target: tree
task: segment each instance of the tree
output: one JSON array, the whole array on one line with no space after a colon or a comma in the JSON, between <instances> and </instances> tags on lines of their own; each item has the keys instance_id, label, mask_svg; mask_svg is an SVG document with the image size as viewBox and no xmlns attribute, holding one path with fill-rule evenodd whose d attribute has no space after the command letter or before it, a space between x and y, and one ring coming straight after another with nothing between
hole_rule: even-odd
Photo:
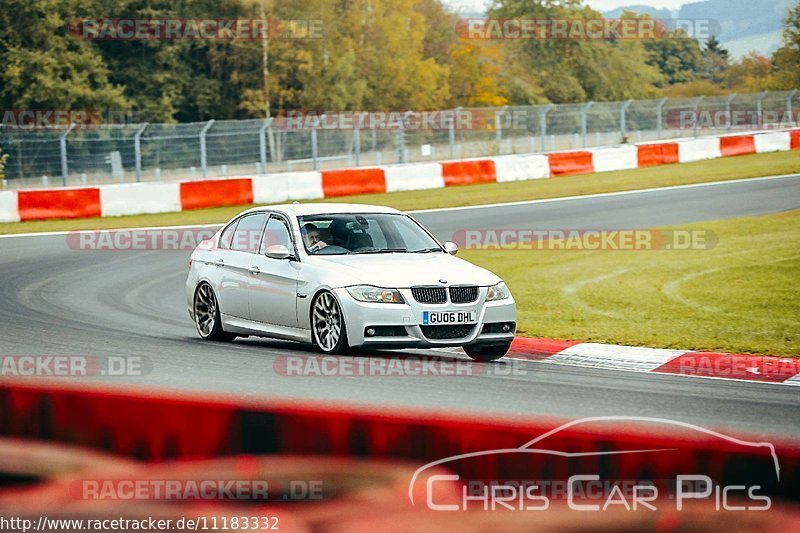
<instances>
[{"instance_id":1,"label":"tree","mask_svg":"<svg viewBox=\"0 0 800 533\"><path fill-rule=\"evenodd\" d=\"M666 85L694 81L703 70L703 58L701 49L697 41L687 35L684 30L680 29L670 33L663 33L656 38L645 41L644 45L648 53L648 64L656 66L664 77Z\"/></svg>"},{"instance_id":2,"label":"tree","mask_svg":"<svg viewBox=\"0 0 800 533\"><path fill-rule=\"evenodd\" d=\"M729 67L725 75L727 87L736 92L758 92L768 88L773 68L773 64L772 59L762 56L755 52L751 53Z\"/></svg>"},{"instance_id":3,"label":"tree","mask_svg":"<svg viewBox=\"0 0 800 533\"><path fill-rule=\"evenodd\" d=\"M722 46L715 36L712 35L707 42L705 47L702 52L704 76L711 82L715 84L721 84L724 80L724 74L730 63L730 56L729 51Z\"/></svg>"},{"instance_id":4,"label":"tree","mask_svg":"<svg viewBox=\"0 0 800 533\"><path fill-rule=\"evenodd\" d=\"M647 51L639 40L543 38L505 41L504 46L508 49L506 65L514 65L520 70L528 71L529 75L546 99L555 103L582 102L589 100L619 100L654 96L656 84L661 83L661 76L656 67L649 64ZM580 0L495 0L489 14L491 18L506 19L566 20L598 19L602 17L600 13L582 5ZM634 14L629 12L622 16L633 18Z\"/></svg>"},{"instance_id":5,"label":"tree","mask_svg":"<svg viewBox=\"0 0 800 533\"><path fill-rule=\"evenodd\" d=\"M719 57L725 61L729 61L730 59L729 51L722 46L720 42L714 34L708 40L705 47L704 51L708 53L713 54Z\"/></svg>"},{"instance_id":6,"label":"tree","mask_svg":"<svg viewBox=\"0 0 800 533\"><path fill-rule=\"evenodd\" d=\"M367 82L367 89L364 104L370 109L432 109L444 106L449 97L449 88L447 84L447 69L436 62L434 58L424 56L425 33L425 18L413 8L417 0L354 0L351 4L343 30L350 34L357 49L359 77Z\"/></svg>"},{"instance_id":7,"label":"tree","mask_svg":"<svg viewBox=\"0 0 800 533\"><path fill-rule=\"evenodd\" d=\"M505 56L506 49L497 42L464 38L457 29L460 20L457 15L447 10L440 0L420 0L414 9L424 16L426 29L423 48L425 57L434 59L437 64L447 68L450 98L447 103L447 107L470 106L501 106L509 103L508 96L510 85L513 81L523 79L522 73L509 76L510 63ZM526 101L514 103L529 103Z\"/></svg>"},{"instance_id":8,"label":"tree","mask_svg":"<svg viewBox=\"0 0 800 533\"><path fill-rule=\"evenodd\" d=\"M125 94L140 120L154 122L183 122L216 119L244 118L248 114L239 108L242 91L252 85L260 87L260 50L258 41L191 40L178 39L174 40L100 40L91 42L100 51L108 66L114 83L125 88ZM240 1L228 2L216 2L212 0L189 0L172 4L164 2L138 2L134 0L102 0L104 4L115 4L100 11L114 17L130 19L192 19L213 16L217 18L259 18Z\"/></svg>"},{"instance_id":9,"label":"tree","mask_svg":"<svg viewBox=\"0 0 800 533\"><path fill-rule=\"evenodd\" d=\"M800 1L789 10L784 22L783 46L773 54L775 71L769 88L777 90L790 90L800 88Z\"/></svg>"},{"instance_id":10,"label":"tree","mask_svg":"<svg viewBox=\"0 0 800 533\"><path fill-rule=\"evenodd\" d=\"M417 0L309 0L302 2L276 2L274 9L269 15L280 20L320 20L323 31L319 38L301 39L272 39L269 44L270 94L274 111L302 109L320 110L427 109L445 106L449 97L448 69L426 53L431 46L425 16L415 8ZM261 81L250 76L250 85L244 92L243 107L251 111L259 110Z\"/></svg>"},{"instance_id":11,"label":"tree","mask_svg":"<svg viewBox=\"0 0 800 533\"><path fill-rule=\"evenodd\" d=\"M719 96L727 94L731 91L721 85L716 84L706 79L702 79L683 83L679 83L667 86L660 92L661 96L679 98L694 98L700 96Z\"/></svg>"},{"instance_id":12,"label":"tree","mask_svg":"<svg viewBox=\"0 0 800 533\"><path fill-rule=\"evenodd\" d=\"M68 33L69 22L76 18L76 11L84 14L93 13L97 8L92 1L62 2L58 0L4 0L0 16L0 108L15 109L88 110L101 114L111 110L128 110L129 104L123 93L123 87L112 82L109 70L101 53L88 41L75 38Z\"/></svg>"}]
</instances>

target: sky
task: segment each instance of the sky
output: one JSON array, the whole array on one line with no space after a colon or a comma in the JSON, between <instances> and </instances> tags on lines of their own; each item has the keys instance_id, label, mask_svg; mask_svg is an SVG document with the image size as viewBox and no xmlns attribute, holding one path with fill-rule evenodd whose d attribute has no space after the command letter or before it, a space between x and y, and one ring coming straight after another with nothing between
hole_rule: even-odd
<instances>
[{"instance_id":1,"label":"sky","mask_svg":"<svg viewBox=\"0 0 800 533\"><path fill-rule=\"evenodd\" d=\"M641 5L655 7L662 9L677 9L684 4L688 4L698 0L588 0L587 4L601 11L605 11L618 7L636 5Z\"/></svg>"},{"instance_id":2,"label":"sky","mask_svg":"<svg viewBox=\"0 0 800 533\"><path fill-rule=\"evenodd\" d=\"M624 6L637 5L646 5L661 9L665 8L672 9L677 9L681 7L681 5L698 0L588 0L587 4L596 9L604 11Z\"/></svg>"},{"instance_id":3,"label":"sky","mask_svg":"<svg viewBox=\"0 0 800 533\"><path fill-rule=\"evenodd\" d=\"M599 10L604 11L623 6L636 5L647 5L658 8L678 9L681 5L699 0L588 0L588 4L592 7ZM485 4L485 0L444 0L445 3L453 7L461 10L482 11Z\"/></svg>"}]
</instances>

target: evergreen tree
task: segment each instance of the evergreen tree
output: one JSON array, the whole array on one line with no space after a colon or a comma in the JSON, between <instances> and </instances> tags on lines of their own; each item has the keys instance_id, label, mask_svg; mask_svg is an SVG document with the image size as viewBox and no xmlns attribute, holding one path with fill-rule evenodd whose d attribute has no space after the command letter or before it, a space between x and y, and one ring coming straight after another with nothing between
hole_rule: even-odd
<instances>
[{"instance_id":1,"label":"evergreen tree","mask_svg":"<svg viewBox=\"0 0 800 533\"><path fill-rule=\"evenodd\" d=\"M712 35L708 40L703 51L704 72L706 79L715 84L722 84L724 80L724 75L730 64L730 55L728 50L723 47L716 37Z\"/></svg>"}]
</instances>

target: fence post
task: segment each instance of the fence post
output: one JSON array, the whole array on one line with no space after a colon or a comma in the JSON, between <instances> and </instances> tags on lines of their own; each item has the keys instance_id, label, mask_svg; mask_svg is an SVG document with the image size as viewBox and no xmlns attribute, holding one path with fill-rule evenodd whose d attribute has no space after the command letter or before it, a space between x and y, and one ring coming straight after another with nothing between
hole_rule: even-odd
<instances>
[{"instance_id":1,"label":"fence post","mask_svg":"<svg viewBox=\"0 0 800 533\"><path fill-rule=\"evenodd\" d=\"M502 155L502 126L501 115L506 112L507 107L509 106L505 106L495 112L496 141L497 145L497 155Z\"/></svg>"},{"instance_id":2,"label":"fence post","mask_svg":"<svg viewBox=\"0 0 800 533\"><path fill-rule=\"evenodd\" d=\"M624 143L627 137L626 116L626 112L628 108L633 102L633 100L628 100L622 104L620 111L620 122L621 136Z\"/></svg>"},{"instance_id":3,"label":"fence post","mask_svg":"<svg viewBox=\"0 0 800 533\"><path fill-rule=\"evenodd\" d=\"M313 170L319 170L318 151L318 128L324 118L327 115L323 114L316 118L315 124L312 126L311 133L311 142L312 156Z\"/></svg>"},{"instance_id":4,"label":"fence post","mask_svg":"<svg viewBox=\"0 0 800 533\"><path fill-rule=\"evenodd\" d=\"M696 100L694 104L693 130L693 136L697 138L697 132L699 121L699 107L705 98L705 96L699 96Z\"/></svg>"},{"instance_id":5,"label":"fence post","mask_svg":"<svg viewBox=\"0 0 800 533\"><path fill-rule=\"evenodd\" d=\"M404 164L408 162L407 150L406 148L405 125L406 121L408 117L413 112L409 110L404 113L404 114L400 122L398 131L397 132L397 141L398 157L399 163Z\"/></svg>"},{"instance_id":6,"label":"fence post","mask_svg":"<svg viewBox=\"0 0 800 533\"><path fill-rule=\"evenodd\" d=\"M402 164L406 162L405 145L405 141L404 126L401 121L398 127L396 138L398 159L398 163Z\"/></svg>"},{"instance_id":7,"label":"fence post","mask_svg":"<svg viewBox=\"0 0 800 533\"><path fill-rule=\"evenodd\" d=\"M259 141L260 155L261 171L263 174L267 174L267 160L266 137L266 131L270 126L272 124L273 118L272 117L265 119L264 123L259 130Z\"/></svg>"},{"instance_id":8,"label":"fence post","mask_svg":"<svg viewBox=\"0 0 800 533\"><path fill-rule=\"evenodd\" d=\"M757 115L758 127L759 129L763 128L763 100L765 96L770 92L768 91L764 91L759 94L757 101Z\"/></svg>"},{"instance_id":9,"label":"fence post","mask_svg":"<svg viewBox=\"0 0 800 533\"><path fill-rule=\"evenodd\" d=\"M135 167L136 182L141 182L142 165L141 160L141 137L147 127L148 127L149 123L145 122L134 135L134 145Z\"/></svg>"},{"instance_id":10,"label":"fence post","mask_svg":"<svg viewBox=\"0 0 800 533\"><path fill-rule=\"evenodd\" d=\"M69 133L75 128L75 124L70 123L68 129L61 135L59 139L60 147L61 165L62 177L62 184L66 187L68 183L68 165L67 154L66 139Z\"/></svg>"},{"instance_id":11,"label":"fence post","mask_svg":"<svg viewBox=\"0 0 800 533\"><path fill-rule=\"evenodd\" d=\"M540 122L541 144L541 151L544 152L546 151L547 119L547 114L556 106L553 104L548 104L544 109L540 111Z\"/></svg>"},{"instance_id":12,"label":"fence post","mask_svg":"<svg viewBox=\"0 0 800 533\"><path fill-rule=\"evenodd\" d=\"M662 98L657 105L657 138L659 141L662 137L662 111L664 106L670 98Z\"/></svg>"},{"instance_id":13,"label":"fence post","mask_svg":"<svg viewBox=\"0 0 800 533\"><path fill-rule=\"evenodd\" d=\"M581 110L581 129L582 147L586 148L587 144L587 114L590 108L594 105L594 101L588 101Z\"/></svg>"},{"instance_id":14,"label":"fence post","mask_svg":"<svg viewBox=\"0 0 800 533\"><path fill-rule=\"evenodd\" d=\"M215 121L214 119L208 121L202 129L200 133L201 169L201 173L203 178L207 178L207 155L206 138L206 134Z\"/></svg>"},{"instance_id":15,"label":"fence post","mask_svg":"<svg viewBox=\"0 0 800 533\"><path fill-rule=\"evenodd\" d=\"M794 97L798 92L798 89L793 89L787 97L787 114L789 117L789 125L797 125L794 119L792 101Z\"/></svg>"},{"instance_id":16,"label":"fence post","mask_svg":"<svg viewBox=\"0 0 800 533\"><path fill-rule=\"evenodd\" d=\"M737 93L733 93L725 102L726 108L726 113L728 121L727 128L729 132L732 128L732 114L731 105L732 103L738 95Z\"/></svg>"},{"instance_id":17,"label":"fence post","mask_svg":"<svg viewBox=\"0 0 800 533\"><path fill-rule=\"evenodd\" d=\"M455 124L456 120L460 107L456 108L454 117L450 122L448 128L449 151L451 160L455 159Z\"/></svg>"},{"instance_id":18,"label":"fence post","mask_svg":"<svg viewBox=\"0 0 800 533\"><path fill-rule=\"evenodd\" d=\"M362 113L359 116L356 122L353 134L354 149L355 157L355 166L360 168L360 158L361 152L360 148L361 138L361 126L364 119L366 115Z\"/></svg>"}]
</instances>

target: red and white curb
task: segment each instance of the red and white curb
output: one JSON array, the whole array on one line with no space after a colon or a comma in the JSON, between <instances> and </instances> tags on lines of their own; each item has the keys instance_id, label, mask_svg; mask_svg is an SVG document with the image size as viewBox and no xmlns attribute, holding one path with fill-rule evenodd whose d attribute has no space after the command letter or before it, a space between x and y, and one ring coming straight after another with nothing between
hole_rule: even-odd
<instances>
[{"instance_id":1,"label":"red and white curb","mask_svg":"<svg viewBox=\"0 0 800 533\"><path fill-rule=\"evenodd\" d=\"M514 341L506 358L579 367L645 373L656 373L685 376L800 386L800 358L693 351L624 346L607 344L517 337Z\"/></svg>"}]
</instances>

